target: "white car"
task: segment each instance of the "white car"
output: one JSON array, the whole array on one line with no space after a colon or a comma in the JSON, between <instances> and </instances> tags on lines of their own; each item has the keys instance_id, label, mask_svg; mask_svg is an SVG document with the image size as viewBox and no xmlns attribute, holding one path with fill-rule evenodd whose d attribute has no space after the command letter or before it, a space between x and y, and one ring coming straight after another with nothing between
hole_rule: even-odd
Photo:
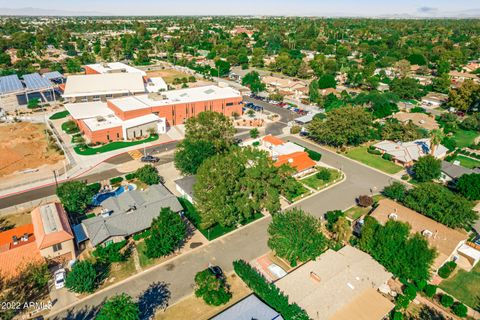
<instances>
[{"instance_id":1,"label":"white car","mask_svg":"<svg viewBox=\"0 0 480 320\"><path fill-rule=\"evenodd\" d=\"M62 268L56 271L55 270L54 277L55 287L56 289L60 289L64 287L65 286L66 272L64 268Z\"/></svg>"}]
</instances>

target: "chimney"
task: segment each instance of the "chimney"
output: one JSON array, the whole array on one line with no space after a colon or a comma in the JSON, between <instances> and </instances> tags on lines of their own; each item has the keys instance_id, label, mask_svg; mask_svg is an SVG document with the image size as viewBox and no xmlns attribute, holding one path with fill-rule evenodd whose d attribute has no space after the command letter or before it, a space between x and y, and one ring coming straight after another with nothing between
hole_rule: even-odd
<instances>
[{"instance_id":1,"label":"chimney","mask_svg":"<svg viewBox=\"0 0 480 320\"><path fill-rule=\"evenodd\" d=\"M18 244L18 240L17 236L14 235L12 238L13 244L16 245Z\"/></svg>"},{"instance_id":2,"label":"chimney","mask_svg":"<svg viewBox=\"0 0 480 320\"><path fill-rule=\"evenodd\" d=\"M315 272L311 271L310 274L310 278L314 281L318 283L320 283L321 279L320 276L318 276Z\"/></svg>"},{"instance_id":3,"label":"chimney","mask_svg":"<svg viewBox=\"0 0 480 320\"><path fill-rule=\"evenodd\" d=\"M25 242L28 241L29 237L29 234L28 233L24 233L21 239L21 240Z\"/></svg>"}]
</instances>

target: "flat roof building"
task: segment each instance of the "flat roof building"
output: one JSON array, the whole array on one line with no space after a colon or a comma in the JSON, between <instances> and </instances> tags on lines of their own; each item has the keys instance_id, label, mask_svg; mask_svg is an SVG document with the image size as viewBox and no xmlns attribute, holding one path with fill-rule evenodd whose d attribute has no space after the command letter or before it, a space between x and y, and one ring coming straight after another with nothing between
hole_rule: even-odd
<instances>
[{"instance_id":1,"label":"flat roof building","mask_svg":"<svg viewBox=\"0 0 480 320\"><path fill-rule=\"evenodd\" d=\"M107 63L102 63L86 65L84 66L85 74L101 74L122 73L139 73L143 76L146 76L146 72L128 65L124 63L120 62L111 62Z\"/></svg>"}]
</instances>

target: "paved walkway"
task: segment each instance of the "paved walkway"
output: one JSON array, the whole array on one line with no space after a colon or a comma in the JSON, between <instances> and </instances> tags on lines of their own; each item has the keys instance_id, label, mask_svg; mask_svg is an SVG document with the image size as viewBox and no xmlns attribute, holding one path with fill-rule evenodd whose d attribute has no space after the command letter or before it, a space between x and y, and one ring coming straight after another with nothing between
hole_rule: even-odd
<instances>
[{"instance_id":1,"label":"paved walkway","mask_svg":"<svg viewBox=\"0 0 480 320\"><path fill-rule=\"evenodd\" d=\"M267 244L268 237L267 228L271 220L270 215L202 246L193 249L186 253L138 274L85 299L70 308L70 311L63 310L53 315L55 319L89 319L105 299L119 293L124 292L142 300L146 293L151 292L152 288L157 290L157 296L168 297L169 303L171 305L193 292L193 281L195 273L207 267L209 263L220 265L225 272L232 272L232 261L239 259L250 261L264 254L269 251ZM318 217L322 216L327 211L337 209L345 209L355 204L355 198L359 195L369 193L370 187L375 186L379 189L388 184L392 178L310 143L306 143L295 137L288 137L302 144L308 144L308 147L323 154L322 162L342 170L346 176L345 181L329 189L319 193L294 205L296 207L300 207ZM158 297L155 301L162 300Z\"/></svg>"}]
</instances>

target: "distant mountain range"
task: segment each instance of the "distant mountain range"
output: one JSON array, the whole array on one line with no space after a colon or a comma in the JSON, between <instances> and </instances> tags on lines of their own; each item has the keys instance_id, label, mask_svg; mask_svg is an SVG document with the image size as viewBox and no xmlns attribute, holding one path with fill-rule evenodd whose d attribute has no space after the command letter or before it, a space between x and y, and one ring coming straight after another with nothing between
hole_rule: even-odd
<instances>
[{"instance_id":1,"label":"distant mountain range","mask_svg":"<svg viewBox=\"0 0 480 320\"><path fill-rule=\"evenodd\" d=\"M104 16L109 14L93 11L79 11L57 10L45 9L29 7L24 8L0 8L0 16Z\"/></svg>"}]
</instances>

